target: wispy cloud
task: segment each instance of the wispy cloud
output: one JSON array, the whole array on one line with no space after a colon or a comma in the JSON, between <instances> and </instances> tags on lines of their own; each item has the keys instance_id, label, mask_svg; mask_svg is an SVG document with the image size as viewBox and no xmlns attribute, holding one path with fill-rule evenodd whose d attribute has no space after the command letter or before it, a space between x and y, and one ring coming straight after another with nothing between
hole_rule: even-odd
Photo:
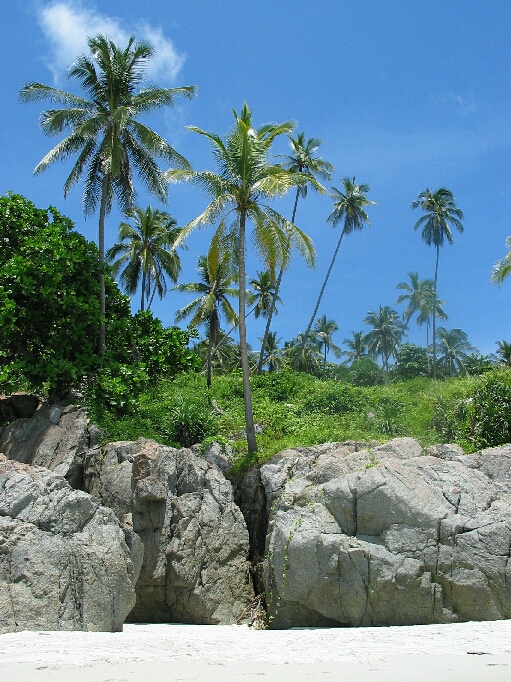
<instances>
[{"instance_id":1,"label":"wispy cloud","mask_svg":"<svg viewBox=\"0 0 511 682\"><path fill-rule=\"evenodd\" d=\"M454 106L465 114L476 112L488 107L481 102L477 101L473 93L471 93L467 96L463 96L459 94L450 91L448 92L438 93L431 96L432 103L441 104Z\"/></svg>"},{"instance_id":2,"label":"wispy cloud","mask_svg":"<svg viewBox=\"0 0 511 682\"><path fill-rule=\"evenodd\" d=\"M101 14L79 2L56 0L40 6L38 14L39 23L43 32L51 44L48 65L53 74L55 82L61 80L67 68L78 55L88 51L87 38L101 33L107 35L115 42L121 45L126 44L130 36L134 34L137 39L147 40L155 47L155 54L148 64L147 73L148 79L160 83L173 83L183 65L185 57L177 51L171 40L164 36L161 28L151 26L143 21L133 27L127 27L121 19Z\"/></svg>"}]
</instances>

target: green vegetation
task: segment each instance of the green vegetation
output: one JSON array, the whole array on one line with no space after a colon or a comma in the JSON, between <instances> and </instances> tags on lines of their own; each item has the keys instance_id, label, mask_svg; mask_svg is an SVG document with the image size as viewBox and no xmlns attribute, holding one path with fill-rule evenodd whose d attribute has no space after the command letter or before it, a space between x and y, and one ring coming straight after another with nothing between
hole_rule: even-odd
<instances>
[{"instance_id":1,"label":"green vegetation","mask_svg":"<svg viewBox=\"0 0 511 682\"><path fill-rule=\"evenodd\" d=\"M384 441L395 436L410 436L418 439L424 447L434 443L458 442L468 453L480 448L511 441L511 371L496 369L486 375L474 377L460 377L439 382L423 377L381 385L360 387L343 381L323 380L288 369L276 372L257 374L251 378L255 422L263 431L257 436L258 454L248 452L244 431L243 379L239 371L215 379L210 390L206 390L203 376L195 374L183 374L171 382L163 380L140 393L136 413L119 418L103 411L99 423L108 439L135 439L141 435L174 446L187 445L217 438L232 445L236 456L235 472L240 472L257 462L262 462L285 448L352 439L360 441Z\"/></svg>"}]
</instances>

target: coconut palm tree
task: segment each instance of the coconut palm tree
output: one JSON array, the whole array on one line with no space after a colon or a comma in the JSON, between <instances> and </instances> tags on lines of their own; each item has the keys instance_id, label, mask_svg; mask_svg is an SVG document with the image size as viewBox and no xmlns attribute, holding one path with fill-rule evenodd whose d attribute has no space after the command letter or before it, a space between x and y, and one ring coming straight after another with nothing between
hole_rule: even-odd
<instances>
[{"instance_id":1,"label":"coconut palm tree","mask_svg":"<svg viewBox=\"0 0 511 682\"><path fill-rule=\"evenodd\" d=\"M317 319L313 332L318 341L323 345L323 379L326 371L327 353L331 350L336 357L340 357L341 351L339 347L333 343L332 338L333 334L338 330L338 324L333 320L327 320L326 315L324 315Z\"/></svg>"},{"instance_id":2,"label":"coconut palm tree","mask_svg":"<svg viewBox=\"0 0 511 682\"><path fill-rule=\"evenodd\" d=\"M171 215L158 209L153 210L150 206L143 210L137 207L127 212L126 216L134 221L135 227L125 221L120 224L118 233L119 241L106 252L106 260L112 263L113 273L118 274L121 270L120 279L121 283L128 294L134 295L141 281L141 297L140 310L144 311L146 302L152 302L151 289L153 294L157 291L161 300L167 290L165 274L176 284L181 268L180 258L173 245L180 232L175 220Z\"/></svg>"},{"instance_id":3,"label":"coconut palm tree","mask_svg":"<svg viewBox=\"0 0 511 682\"><path fill-rule=\"evenodd\" d=\"M506 239L506 246L508 250L505 256L494 263L491 274L491 282L495 284L501 285L506 277L508 276L511 271L511 236Z\"/></svg>"},{"instance_id":4,"label":"coconut palm tree","mask_svg":"<svg viewBox=\"0 0 511 682\"><path fill-rule=\"evenodd\" d=\"M279 155L287 160L281 165L292 173L302 173L314 179L331 180L331 175L334 169L333 165L315 155L322 141L315 138L306 139L304 132L298 134L296 138L289 136L291 155ZM278 276L273 299L273 303L269 311L265 332L263 338L258 367L258 372L262 371L262 358L270 328L273 314L279 293L285 265L282 265ZM306 199L309 183L297 186L291 221L294 225L299 196ZM310 182L312 187L318 191L323 192L323 187Z\"/></svg>"},{"instance_id":5,"label":"coconut palm tree","mask_svg":"<svg viewBox=\"0 0 511 682\"><path fill-rule=\"evenodd\" d=\"M250 384L250 371L247 348L245 311L246 297L246 278L245 255L248 221L253 223L253 242L260 257L269 269L285 264L289 260L292 247L296 246L309 263L314 257L312 242L308 236L266 203L307 181L302 173L293 173L270 163L269 156L273 142L280 134L289 134L293 127L293 123L267 124L257 129L252 128L252 114L245 102L239 116L234 111L234 124L224 140L219 136L192 126L191 130L205 136L212 144L214 157L218 167L218 173L207 171L179 170L169 171L167 176L170 181L190 181L205 191L213 198L204 212L185 226L181 236L182 240L194 229L210 225L217 225L216 236L223 247L226 243L236 254L236 264L239 274L239 328L246 428L248 450L251 454L257 450Z\"/></svg>"},{"instance_id":6,"label":"coconut palm tree","mask_svg":"<svg viewBox=\"0 0 511 682\"><path fill-rule=\"evenodd\" d=\"M395 352L398 347L405 332L405 325L401 320L399 314L388 306L383 307L380 305L378 313L372 311L368 313L364 323L373 327L367 334L367 341L369 352L375 356L381 355L384 368L388 375L389 368L388 364L390 356L395 354Z\"/></svg>"},{"instance_id":7,"label":"coconut palm tree","mask_svg":"<svg viewBox=\"0 0 511 682\"><path fill-rule=\"evenodd\" d=\"M250 305L255 305L253 309L255 319L261 317L268 318L273 303L276 286L276 282L269 271L258 272L256 278L250 280L249 284L252 290L249 295L247 301ZM276 300L282 304L281 298L277 296ZM278 312L275 308L275 315Z\"/></svg>"},{"instance_id":8,"label":"coconut palm tree","mask_svg":"<svg viewBox=\"0 0 511 682\"><path fill-rule=\"evenodd\" d=\"M497 349L496 356L500 365L503 365L507 367L511 367L511 344L504 340L497 342Z\"/></svg>"},{"instance_id":9,"label":"coconut palm tree","mask_svg":"<svg viewBox=\"0 0 511 682\"><path fill-rule=\"evenodd\" d=\"M198 297L176 312L175 319L178 323L191 315L191 324L196 326L205 325L208 339L207 368L207 386L211 387L212 375L212 352L220 337L220 319L222 313L229 323L237 322L237 315L227 297L232 296L237 297L239 293L238 289L231 286L237 279L237 275L227 254L222 254L217 241L213 239L207 257L199 256L197 269L201 281L187 284L180 284L173 288L179 292L199 294Z\"/></svg>"},{"instance_id":10,"label":"coconut palm tree","mask_svg":"<svg viewBox=\"0 0 511 682\"><path fill-rule=\"evenodd\" d=\"M440 355L438 359L438 364L439 368L451 376L460 372L466 372L465 364L470 358L469 354L477 350L468 341L467 334L460 329L456 329L448 330L440 326L435 333L438 341Z\"/></svg>"},{"instance_id":11,"label":"coconut palm tree","mask_svg":"<svg viewBox=\"0 0 511 682\"><path fill-rule=\"evenodd\" d=\"M85 92L87 99L35 82L27 83L20 92L20 98L25 102L48 100L64 107L43 112L39 121L44 134L51 136L70 131L36 166L34 174L42 173L52 163L78 156L64 185L64 197L85 176L85 185L82 203L85 216L94 213L99 206L100 315L99 349L103 353L105 337L104 233L105 219L111 208L114 196L124 213L133 208L136 198L132 177L135 170L143 185L160 200L165 201L167 197L167 184L154 159L158 156L175 167L189 167L188 162L154 131L137 120L140 116L156 109L172 105L176 97L183 96L191 99L196 90L194 86L166 89L150 86L143 87L145 67L154 54L153 46L144 41L137 43L132 36L124 49L105 36L99 35L88 39L89 55L80 55L73 63L68 72L68 78L77 80Z\"/></svg>"},{"instance_id":12,"label":"coconut palm tree","mask_svg":"<svg viewBox=\"0 0 511 682\"><path fill-rule=\"evenodd\" d=\"M411 206L412 209L421 208L425 213L415 224L414 229L422 228L422 239L429 246L434 245L436 253L433 300L432 326L433 330L433 378L436 378L436 305L439 252L446 239L450 245L453 241L450 225L456 228L461 234L464 230L461 220L464 212L457 208L453 192L445 188L441 188L434 192L427 189L420 193Z\"/></svg>"},{"instance_id":13,"label":"coconut palm tree","mask_svg":"<svg viewBox=\"0 0 511 682\"><path fill-rule=\"evenodd\" d=\"M322 371L323 354L322 353L322 343L311 334L304 340L301 332L297 336L284 344L284 352L290 364L296 369L303 372L318 376Z\"/></svg>"},{"instance_id":14,"label":"coconut palm tree","mask_svg":"<svg viewBox=\"0 0 511 682\"><path fill-rule=\"evenodd\" d=\"M347 338L342 342L350 349L347 351L342 351L342 355L348 356L347 357L343 364L350 364L359 359L368 355L368 348L366 335L363 331L353 332L352 330L352 339Z\"/></svg>"},{"instance_id":15,"label":"coconut palm tree","mask_svg":"<svg viewBox=\"0 0 511 682\"><path fill-rule=\"evenodd\" d=\"M285 364L285 358L279 346L281 338L277 339L277 332L270 332L267 339L266 349L262 365L267 367L269 372L275 371ZM262 338L258 339L262 342Z\"/></svg>"},{"instance_id":16,"label":"coconut palm tree","mask_svg":"<svg viewBox=\"0 0 511 682\"><path fill-rule=\"evenodd\" d=\"M312 315L303 338L304 345L309 334L318 309L341 243L344 236L349 234L356 230L362 230L364 224L371 225L365 209L367 206L376 203L366 198L365 194L370 191L370 186L366 184L355 185L355 177L352 181L346 177L342 180L344 193L335 188L331 190L330 194L334 200L334 208L326 222L331 222L334 227L342 221L343 228L322 286ZM297 369L299 354L293 366Z\"/></svg>"}]
</instances>

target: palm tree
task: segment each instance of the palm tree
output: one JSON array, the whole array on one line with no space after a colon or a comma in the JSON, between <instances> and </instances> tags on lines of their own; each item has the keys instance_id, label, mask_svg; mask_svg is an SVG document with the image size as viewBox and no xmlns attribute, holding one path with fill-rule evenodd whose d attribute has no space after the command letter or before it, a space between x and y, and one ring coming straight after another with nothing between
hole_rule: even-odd
<instances>
[{"instance_id":1,"label":"palm tree","mask_svg":"<svg viewBox=\"0 0 511 682\"><path fill-rule=\"evenodd\" d=\"M381 355L384 369L388 373L389 370L388 362L391 355L395 355L395 352L405 332L405 325L400 319L399 314L388 306L383 307L380 305L378 313L373 312L369 312L364 322L374 328L367 335L367 340L369 352L375 356Z\"/></svg>"},{"instance_id":2,"label":"palm tree","mask_svg":"<svg viewBox=\"0 0 511 682\"><path fill-rule=\"evenodd\" d=\"M301 132L294 138L288 135L292 152L290 155L280 155L288 160L281 165L292 173L302 173L313 179L318 178L330 181L334 166L315 155L322 141L315 138L306 139L305 133ZM277 300L284 271L284 264L282 264L277 280L272 304L268 314L266 327L262 342L261 353L258 366L258 373L262 371L262 358L270 328L273 314ZM309 183L297 186L291 221L294 224L299 197L306 198ZM320 185L310 183L313 188L321 192L325 191Z\"/></svg>"},{"instance_id":3,"label":"palm tree","mask_svg":"<svg viewBox=\"0 0 511 682\"><path fill-rule=\"evenodd\" d=\"M436 257L434 283L432 323L433 331L433 378L436 379L436 335L435 331L436 321L436 304L438 271L439 251L445 240L452 244L453 240L450 225L454 226L461 234L464 229L462 224L463 212L457 206L452 191L445 188L441 188L434 193L427 189L420 193L417 200L412 203L411 209L419 208L426 213L415 224L414 229L422 228L422 239L429 246L434 245L436 250Z\"/></svg>"},{"instance_id":4,"label":"palm tree","mask_svg":"<svg viewBox=\"0 0 511 682\"><path fill-rule=\"evenodd\" d=\"M237 280L237 275L227 254L221 254L217 240L212 240L207 257L199 256L197 268L201 281L187 284L179 284L174 289L181 292L199 294L198 297L176 312L175 319L177 323L192 315L191 324L197 326L204 324L206 326L208 341L207 364L207 386L211 387L212 375L212 354L213 346L218 343L220 333L220 319L222 312L229 323L234 323L237 319L236 313L227 297L240 295L238 289L231 286Z\"/></svg>"},{"instance_id":5,"label":"palm tree","mask_svg":"<svg viewBox=\"0 0 511 682\"><path fill-rule=\"evenodd\" d=\"M441 355L438 359L438 363L439 367L451 376L462 371L466 372L464 364L469 358L469 354L477 350L468 341L467 334L460 329L456 329L448 330L440 326L436 333L440 348Z\"/></svg>"},{"instance_id":6,"label":"palm tree","mask_svg":"<svg viewBox=\"0 0 511 682\"><path fill-rule=\"evenodd\" d=\"M507 367L511 367L511 344L504 340L497 342L497 350L496 354L499 364L503 365Z\"/></svg>"},{"instance_id":7,"label":"palm tree","mask_svg":"<svg viewBox=\"0 0 511 682\"><path fill-rule=\"evenodd\" d=\"M506 238L506 246L508 251L504 257L494 263L491 274L491 282L495 284L501 285L506 277L508 276L511 271L511 237Z\"/></svg>"},{"instance_id":8,"label":"palm tree","mask_svg":"<svg viewBox=\"0 0 511 682\"><path fill-rule=\"evenodd\" d=\"M149 206L145 211L139 208L135 208L127 212L127 217L133 219L135 227L123 221L119 227L119 242L113 245L106 253L106 259L112 263L114 275L121 270L120 281L128 294L134 294L141 280L141 297L140 310L144 311L146 302L149 301L149 308L152 301L151 290L154 284L153 295L157 291L161 300L167 289L165 279L165 274L176 284L181 268L180 258L174 247L174 243L180 233L180 229L176 227L176 221L171 215L158 209L154 210Z\"/></svg>"},{"instance_id":9,"label":"palm tree","mask_svg":"<svg viewBox=\"0 0 511 682\"><path fill-rule=\"evenodd\" d=\"M313 332L318 341L323 345L323 379L326 371L327 353L331 350L336 357L340 357L341 352L339 347L333 343L332 338L333 334L338 330L338 324L333 320L327 320L326 315L324 315L317 319Z\"/></svg>"},{"instance_id":10,"label":"palm tree","mask_svg":"<svg viewBox=\"0 0 511 682\"><path fill-rule=\"evenodd\" d=\"M322 370L323 356L321 347L322 343L310 333L305 341L301 332L297 336L284 344L284 352L289 362L296 370L318 376Z\"/></svg>"},{"instance_id":11,"label":"palm tree","mask_svg":"<svg viewBox=\"0 0 511 682\"><path fill-rule=\"evenodd\" d=\"M303 338L304 344L309 334L318 309L341 243L344 236L349 234L356 230L362 230L364 223L371 225L364 207L376 203L368 199L365 194L371 190L368 184L357 185L354 180L345 177L342 181L344 189L344 194L333 187L330 194L334 200L334 209L327 219L334 227L343 220L343 228L335 250L312 315ZM295 370L297 367L299 354L295 362Z\"/></svg>"},{"instance_id":12,"label":"palm tree","mask_svg":"<svg viewBox=\"0 0 511 682\"><path fill-rule=\"evenodd\" d=\"M250 280L249 284L252 289L248 298L249 305L255 305L253 310L255 319L261 317L268 318L273 301L276 288L276 282L269 271L258 272L256 278ZM280 303L282 303L281 299L277 295L276 299ZM275 308L275 315L278 312Z\"/></svg>"},{"instance_id":13,"label":"palm tree","mask_svg":"<svg viewBox=\"0 0 511 682\"><path fill-rule=\"evenodd\" d=\"M78 156L64 185L64 197L77 184L85 173L85 185L82 203L85 216L93 214L99 204L99 247L100 313L99 350L103 353L105 338L104 231L105 217L110 211L114 196L124 212L131 210L137 197L133 185L133 169L137 173L143 185L160 200L165 201L167 197L167 183L154 158L159 157L176 167L189 167L188 162L154 131L137 120L140 115L165 106L171 106L177 96L192 97L197 89L193 86L167 89L151 86L143 87L145 65L155 53L153 47L147 42L136 43L132 36L125 48L121 48L105 36L99 35L88 39L89 55L80 55L70 67L67 77L77 79L89 99L76 96L68 92L34 82L27 83L20 92L21 99L26 102L46 100L64 107L43 112L39 121L45 135L53 136L68 130L70 134L57 144L36 166L33 174L39 174L54 162Z\"/></svg>"},{"instance_id":14,"label":"palm tree","mask_svg":"<svg viewBox=\"0 0 511 682\"><path fill-rule=\"evenodd\" d=\"M269 372L273 372L285 364L285 360L282 352L278 345L281 341L281 338L277 339L277 332L270 332L267 338L266 350L263 361L263 366L267 366ZM262 337L258 339L262 342Z\"/></svg>"},{"instance_id":15,"label":"palm tree","mask_svg":"<svg viewBox=\"0 0 511 682\"><path fill-rule=\"evenodd\" d=\"M264 202L283 195L291 189L306 182L302 174L290 172L278 165L273 165L267 160L275 137L292 132L293 123L267 124L257 129L252 128L252 114L245 102L239 117L234 111L234 123L224 142L218 135L191 126L191 130L207 137L213 146L213 154L218 167L218 173L207 171L179 170L169 171L167 176L170 181L190 181L214 197L204 212L185 226L181 235L183 239L194 229L213 224L217 225L216 236L222 245L227 244L236 254L236 264L239 274L239 328L246 428L248 452L252 453L257 450L250 383L250 372L246 334L245 306L246 302L246 277L245 258L247 221L251 220L254 226L253 239L258 253L270 269L286 263L290 257L291 247L296 246L308 261L312 263L314 256L312 242L307 235Z\"/></svg>"},{"instance_id":16,"label":"palm tree","mask_svg":"<svg viewBox=\"0 0 511 682\"><path fill-rule=\"evenodd\" d=\"M348 351L343 351L342 354L347 356L347 360L343 364L350 364L359 359L368 355L368 348L366 336L365 332L360 331L356 332L352 332L353 339L346 338L343 342L349 349Z\"/></svg>"}]
</instances>

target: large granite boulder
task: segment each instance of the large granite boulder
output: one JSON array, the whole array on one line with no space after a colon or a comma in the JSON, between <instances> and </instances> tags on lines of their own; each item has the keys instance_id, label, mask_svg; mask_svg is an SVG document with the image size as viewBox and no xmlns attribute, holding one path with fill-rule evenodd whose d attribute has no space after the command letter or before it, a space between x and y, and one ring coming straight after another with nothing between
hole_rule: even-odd
<instances>
[{"instance_id":1,"label":"large granite boulder","mask_svg":"<svg viewBox=\"0 0 511 682\"><path fill-rule=\"evenodd\" d=\"M6 427L0 436L0 452L9 459L28 464L43 466L65 477L72 487L79 489L83 488L84 456L88 448L95 444L97 428L89 427L86 407L51 405L41 403L31 418L26 417L15 420Z\"/></svg>"},{"instance_id":2,"label":"large granite boulder","mask_svg":"<svg viewBox=\"0 0 511 682\"><path fill-rule=\"evenodd\" d=\"M142 547L139 538L128 528L123 528L111 510L100 505L98 501L86 493L72 489L64 478L42 467L23 465L0 456L0 633L18 630L72 630L121 631L126 617L135 604L135 586L142 560Z\"/></svg>"},{"instance_id":3,"label":"large granite boulder","mask_svg":"<svg viewBox=\"0 0 511 682\"><path fill-rule=\"evenodd\" d=\"M119 519L129 520L131 514L134 531L140 536L144 546L144 560L137 588L137 603L129 619L141 622L176 622L206 624L233 624L241 617L254 597L250 574L248 533L243 516L234 501L232 487L216 465L186 449L173 449L149 440L141 439L135 442L112 443L88 453L85 474L86 489L115 511Z\"/></svg>"},{"instance_id":4,"label":"large granite boulder","mask_svg":"<svg viewBox=\"0 0 511 682\"><path fill-rule=\"evenodd\" d=\"M268 611L272 627L356 625L400 625L511 618L511 496L505 488L509 480L511 448L467 457L451 448L432 456L422 456L421 446L410 439L396 439L383 446L367 448L358 443L334 444L282 452L260 468L259 478L264 489L269 518L264 576Z\"/></svg>"}]
</instances>

